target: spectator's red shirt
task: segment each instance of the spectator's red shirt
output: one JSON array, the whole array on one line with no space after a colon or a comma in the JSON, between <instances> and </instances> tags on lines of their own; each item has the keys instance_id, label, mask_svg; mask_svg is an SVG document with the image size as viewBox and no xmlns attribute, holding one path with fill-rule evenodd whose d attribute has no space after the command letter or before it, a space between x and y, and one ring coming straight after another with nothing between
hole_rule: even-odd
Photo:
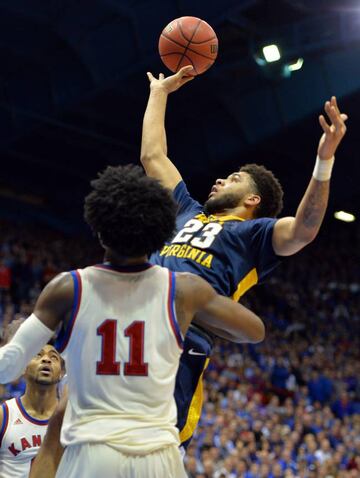
<instances>
[{"instance_id":1,"label":"spectator's red shirt","mask_svg":"<svg viewBox=\"0 0 360 478\"><path fill-rule=\"evenodd\" d=\"M0 265L0 288L3 289L9 289L11 285L11 269L4 265Z\"/></svg>"}]
</instances>

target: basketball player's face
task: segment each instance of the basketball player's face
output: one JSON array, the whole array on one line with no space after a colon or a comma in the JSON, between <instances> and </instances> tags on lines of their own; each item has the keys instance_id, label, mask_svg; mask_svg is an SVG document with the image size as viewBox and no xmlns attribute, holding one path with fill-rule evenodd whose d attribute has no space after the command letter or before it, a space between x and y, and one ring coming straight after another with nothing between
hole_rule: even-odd
<instances>
[{"instance_id":1,"label":"basketball player's face","mask_svg":"<svg viewBox=\"0 0 360 478\"><path fill-rule=\"evenodd\" d=\"M217 179L215 184L212 188L207 201L204 206L205 212L208 214L214 214L240 206L246 195L252 193L253 185L252 180L249 174L245 172L240 171L233 173L224 179Z\"/></svg>"},{"instance_id":2,"label":"basketball player's face","mask_svg":"<svg viewBox=\"0 0 360 478\"><path fill-rule=\"evenodd\" d=\"M52 385L58 383L62 375L62 363L60 355L52 345L45 345L41 351L31 360L26 369L25 376L32 381L41 385Z\"/></svg>"}]
</instances>

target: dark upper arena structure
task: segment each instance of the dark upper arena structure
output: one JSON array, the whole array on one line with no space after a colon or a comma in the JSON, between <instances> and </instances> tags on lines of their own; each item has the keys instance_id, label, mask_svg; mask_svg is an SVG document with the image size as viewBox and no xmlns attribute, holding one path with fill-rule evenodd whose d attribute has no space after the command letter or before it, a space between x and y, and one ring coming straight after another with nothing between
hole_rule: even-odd
<instances>
[{"instance_id":1,"label":"dark upper arena structure","mask_svg":"<svg viewBox=\"0 0 360 478\"><path fill-rule=\"evenodd\" d=\"M311 173L321 130L317 118L326 99L335 93L343 111L349 114L348 134L339 152L333 177L329 217L337 208L357 213L360 205L359 179L360 67L360 7L358 1L266 0L177 0L55 0L46 2L38 0L0 0L0 209L2 217L19 220L43 221L67 230L79 229L83 196L87 192L89 179L108 164L135 162L139 160L142 118L148 93L147 71L168 73L160 60L157 50L158 37L164 26L174 18L188 15L201 17L213 26L219 38L219 58L210 70L170 98L167 122L169 155L179 167L194 196L203 201L216 177L225 175L245 162L259 162L274 170L284 185L286 213L293 213ZM279 46L282 57L277 63L265 64L261 54L262 47L273 42ZM303 58L303 68L290 74L287 66Z\"/></svg>"}]
</instances>

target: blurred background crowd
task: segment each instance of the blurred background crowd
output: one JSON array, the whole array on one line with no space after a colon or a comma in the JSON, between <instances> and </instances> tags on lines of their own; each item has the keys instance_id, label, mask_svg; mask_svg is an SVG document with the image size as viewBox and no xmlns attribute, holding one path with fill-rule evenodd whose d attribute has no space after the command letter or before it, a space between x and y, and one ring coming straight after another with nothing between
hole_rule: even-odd
<instances>
[{"instance_id":1,"label":"blurred background crowd","mask_svg":"<svg viewBox=\"0 0 360 478\"><path fill-rule=\"evenodd\" d=\"M185 457L189 478L360 478L360 253L358 248L360 231L354 224L325 229L314 244L295 257L286 259L266 285L258 286L247 294L243 301L263 318L267 331L265 342L257 345L243 345L217 340L214 354L205 375L204 399L205 405L198 429ZM0 254L0 314L2 332L15 317L29 315L41 288L59 272L101 261L101 253L91 239L67 237L43 228L27 230L8 223L2 223ZM0 387L1 400L24 393L24 384L21 379L15 383Z\"/></svg>"}]
</instances>

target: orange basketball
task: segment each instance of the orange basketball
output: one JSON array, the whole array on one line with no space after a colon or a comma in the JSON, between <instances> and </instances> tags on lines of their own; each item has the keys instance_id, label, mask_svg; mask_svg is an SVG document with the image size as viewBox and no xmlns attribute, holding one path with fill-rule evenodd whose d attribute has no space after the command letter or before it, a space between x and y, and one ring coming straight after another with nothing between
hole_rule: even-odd
<instances>
[{"instance_id":1,"label":"orange basketball","mask_svg":"<svg viewBox=\"0 0 360 478\"><path fill-rule=\"evenodd\" d=\"M176 19L172 21L164 28L159 39L159 51L161 58L164 63L172 72L177 72L182 66L192 65L195 70L189 74L194 75L201 74L211 67L217 57L218 49L218 39L212 27L207 23L199 18L186 16Z\"/></svg>"}]
</instances>

